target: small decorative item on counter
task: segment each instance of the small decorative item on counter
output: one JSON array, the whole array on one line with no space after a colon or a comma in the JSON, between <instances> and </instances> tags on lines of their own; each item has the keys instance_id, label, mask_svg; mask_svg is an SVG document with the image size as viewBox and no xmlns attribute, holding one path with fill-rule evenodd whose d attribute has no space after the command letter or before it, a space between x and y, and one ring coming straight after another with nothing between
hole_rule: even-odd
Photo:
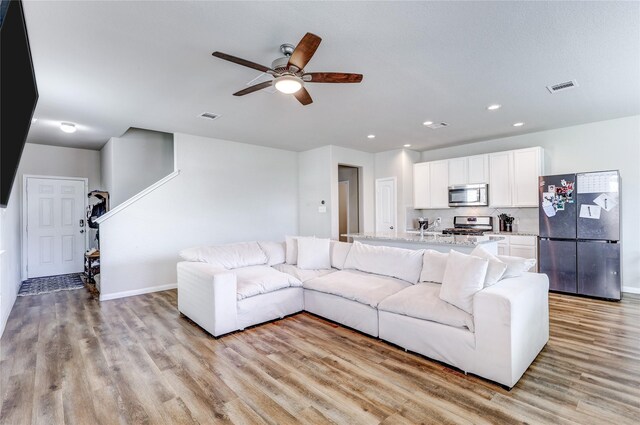
<instances>
[{"instance_id":1,"label":"small decorative item on counter","mask_svg":"<svg viewBox=\"0 0 640 425\"><path fill-rule=\"evenodd\" d=\"M515 219L515 217L509 215L504 213L498 215L499 220L500 230L502 232L512 232L513 228L512 226Z\"/></svg>"}]
</instances>

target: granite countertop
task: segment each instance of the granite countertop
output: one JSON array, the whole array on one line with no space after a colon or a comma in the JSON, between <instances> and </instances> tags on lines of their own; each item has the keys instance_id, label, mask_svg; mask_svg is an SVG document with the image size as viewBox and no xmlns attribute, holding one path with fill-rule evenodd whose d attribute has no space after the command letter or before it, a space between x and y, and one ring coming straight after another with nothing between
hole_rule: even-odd
<instances>
[{"instance_id":1,"label":"granite countertop","mask_svg":"<svg viewBox=\"0 0 640 425\"><path fill-rule=\"evenodd\" d=\"M428 245L452 245L475 246L482 244L495 242L504 239L499 236L477 236L455 235L442 235L434 234L422 236L410 233L396 232L385 232L383 233L371 232L365 233L343 234L340 236L361 239L384 240L423 244Z\"/></svg>"},{"instance_id":2,"label":"granite countertop","mask_svg":"<svg viewBox=\"0 0 640 425\"><path fill-rule=\"evenodd\" d=\"M536 237L538 236L538 232L532 232L534 231L529 232L523 231L511 232L507 232L493 231L491 232L485 232L485 235L492 235L513 236L532 236Z\"/></svg>"}]
</instances>

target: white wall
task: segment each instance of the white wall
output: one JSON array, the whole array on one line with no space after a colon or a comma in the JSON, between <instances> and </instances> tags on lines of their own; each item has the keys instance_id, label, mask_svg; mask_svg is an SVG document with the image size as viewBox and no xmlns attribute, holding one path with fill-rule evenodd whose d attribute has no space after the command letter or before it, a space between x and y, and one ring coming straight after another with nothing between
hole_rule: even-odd
<instances>
[{"instance_id":1,"label":"white wall","mask_svg":"<svg viewBox=\"0 0 640 425\"><path fill-rule=\"evenodd\" d=\"M284 240L285 235L296 234L298 230L298 167L297 154L293 152L183 134L175 134L174 145L179 175L104 221L100 224L101 240L101 299L107 299L166 288L176 284L176 266L179 251L187 247L254 240Z\"/></svg>"},{"instance_id":2,"label":"white wall","mask_svg":"<svg viewBox=\"0 0 640 425\"><path fill-rule=\"evenodd\" d=\"M339 235L338 182L339 178L338 171L338 165L347 165L359 168L360 184L359 190L360 202L360 232L374 231L374 158L373 154L330 145L323 147L299 153L299 208L300 234L321 237L338 239ZM326 208L326 213L319 212L318 208L324 199Z\"/></svg>"},{"instance_id":3,"label":"white wall","mask_svg":"<svg viewBox=\"0 0 640 425\"><path fill-rule=\"evenodd\" d=\"M640 208L640 116L628 117L551 130L453 147L422 152L422 161L428 161L536 146L543 146L545 153L545 175L579 172L619 169L622 179L622 222L623 286L640 292L640 223L638 219Z\"/></svg>"},{"instance_id":4,"label":"white wall","mask_svg":"<svg viewBox=\"0 0 640 425\"><path fill-rule=\"evenodd\" d=\"M331 161L331 146L325 146L320 148L298 153L299 195L299 234L309 236L330 237L331 233ZM317 210L325 200L326 212L322 213ZM337 202L334 208L338 208Z\"/></svg>"},{"instance_id":5,"label":"white wall","mask_svg":"<svg viewBox=\"0 0 640 425\"><path fill-rule=\"evenodd\" d=\"M17 177L12 188L12 193L6 208L0 208L0 336L2 336L8 318L11 310L15 302L21 281L21 258L20 249L21 245L20 210L20 205L19 198L15 196L20 185Z\"/></svg>"},{"instance_id":6,"label":"white wall","mask_svg":"<svg viewBox=\"0 0 640 425\"><path fill-rule=\"evenodd\" d=\"M110 203L111 209L174 171L173 138L171 134L139 129L130 129L121 138L111 138L103 148L101 152L101 162L103 171L102 180L104 188L110 193Z\"/></svg>"},{"instance_id":7,"label":"white wall","mask_svg":"<svg viewBox=\"0 0 640 425\"><path fill-rule=\"evenodd\" d=\"M27 143L22 155L8 206L0 213L2 230L0 249L6 251L2 255L2 269L0 273L0 297L0 331L2 330L10 309L15 300L21 281L26 275L22 259L26 257L26 246L22 247L22 192L23 178L24 174L69 177L80 177L88 179L89 190L98 189L100 184L100 156L98 151L50 146Z\"/></svg>"},{"instance_id":8,"label":"white wall","mask_svg":"<svg viewBox=\"0 0 640 425\"><path fill-rule=\"evenodd\" d=\"M398 231L403 231L412 228L415 214L413 208L413 164L420 161L421 156L419 152L401 149L375 153L375 179L391 177L396 177L397 183L397 226Z\"/></svg>"}]
</instances>

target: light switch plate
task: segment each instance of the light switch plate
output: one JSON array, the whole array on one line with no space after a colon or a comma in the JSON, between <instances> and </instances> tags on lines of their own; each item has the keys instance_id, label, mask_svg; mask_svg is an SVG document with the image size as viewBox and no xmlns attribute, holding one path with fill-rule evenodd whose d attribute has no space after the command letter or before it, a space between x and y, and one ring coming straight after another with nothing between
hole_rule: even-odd
<instances>
[{"instance_id":1,"label":"light switch plate","mask_svg":"<svg viewBox=\"0 0 640 425\"><path fill-rule=\"evenodd\" d=\"M326 206L322 205L324 206L319 206L318 208L318 212L321 213L326 213L327 211L327 210Z\"/></svg>"}]
</instances>

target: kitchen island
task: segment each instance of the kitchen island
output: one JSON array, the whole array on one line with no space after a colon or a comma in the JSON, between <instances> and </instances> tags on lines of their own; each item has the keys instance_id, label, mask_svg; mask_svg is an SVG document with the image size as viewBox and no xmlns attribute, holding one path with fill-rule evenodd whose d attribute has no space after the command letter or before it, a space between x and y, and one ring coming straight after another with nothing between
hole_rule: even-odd
<instances>
[{"instance_id":1,"label":"kitchen island","mask_svg":"<svg viewBox=\"0 0 640 425\"><path fill-rule=\"evenodd\" d=\"M365 244L397 247L409 249L432 249L441 252L447 252L454 250L467 254L480 245L488 252L496 255L498 252L497 242L505 238L499 236L491 235L479 236L428 234L423 235L399 232L368 232L366 233L351 233L340 235Z\"/></svg>"}]
</instances>

